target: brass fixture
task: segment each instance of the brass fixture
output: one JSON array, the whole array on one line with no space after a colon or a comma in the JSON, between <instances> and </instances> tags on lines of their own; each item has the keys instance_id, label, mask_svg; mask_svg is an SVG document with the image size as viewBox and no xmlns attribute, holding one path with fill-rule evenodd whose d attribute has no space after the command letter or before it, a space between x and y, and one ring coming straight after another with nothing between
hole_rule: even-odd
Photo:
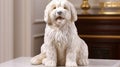
<instances>
[{"instance_id":1,"label":"brass fixture","mask_svg":"<svg viewBox=\"0 0 120 67\"><path fill-rule=\"evenodd\" d=\"M99 13L100 14L120 14L120 2L100 2L99 5L101 9ZM107 10L107 9L111 9L112 10Z\"/></svg>"},{"instance_id":2,"label":"brass fixture","mask_svg":"<svg viewBox=\"0 0 120 67\"><path fill-rule=\"evenodd\" d=\"M116 12L104 11L100 11L99 14L120 14L120 12Z\"/></svg>"},{"instance_id":3,"label":"brass fixture","mask_svg":"<svg viewBox=\"0 0 120 67\"><path fill-rule=\"evenodd\" d=\"M88 0L83 0L83 3L81 5L81 9L86 10L90 9L90 4L89 6Z\"/></svg>"},{"instance_id":4,"label":"brass fixture","mask_svg":"<svg viewBox=\"0 0 120 67\"><path fill-rule=\"evenodd\" d=\"M100 2L99 5L101 8L112 7L120 7L120 2Z\"/></svg>"},{"instance_id":5,"label":"brass fixture","mask_svg":"<svg viewBox=\"0 0 120 67\"><path fill-rule=\"evenodd\" d=\"M87 14L88 12L86 11L90 9L90 5L88 1L89 0L83 0L82 4L80 5L82 6L80 6L83 11L83 14Z\"/></svg>"}]
</instances>

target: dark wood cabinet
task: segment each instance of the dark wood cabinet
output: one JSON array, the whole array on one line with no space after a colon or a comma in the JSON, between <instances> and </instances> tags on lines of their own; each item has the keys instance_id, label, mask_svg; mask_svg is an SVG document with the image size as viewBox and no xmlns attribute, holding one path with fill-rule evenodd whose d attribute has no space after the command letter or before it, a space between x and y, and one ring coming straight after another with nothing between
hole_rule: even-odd
<instances>
[{"instance_id":1,"label":"dark wood cabinet","mask_svg":"<svg viewBox=\"0 0 120 67\"><path fill-rule=\"evenodd\" d=\"M89 58L105 59L120 59L120 15L109 15L93 14L95 15L91 14L87 15L86 13L86 15L80 14L78 14L78 19L75 24L76 24L78 31L78 33L82 39L84 39L87 44L88 44L89 52Z\"/></svg>"}]
</instances>

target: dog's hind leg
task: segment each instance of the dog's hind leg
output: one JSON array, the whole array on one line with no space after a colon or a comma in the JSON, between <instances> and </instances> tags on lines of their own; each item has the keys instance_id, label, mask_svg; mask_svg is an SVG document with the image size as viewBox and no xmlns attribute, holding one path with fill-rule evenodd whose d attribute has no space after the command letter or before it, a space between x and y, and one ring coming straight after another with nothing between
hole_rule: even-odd
<instances>
[{"instance_id":1,"label":"dog's hind leg","mask_svg":"<svg viewBox=\"0 0 120 67\"><path fill-rule=\"evenodd\" d=\"M41 53L37 55L31 59L31 64L38 65L38 64L42 64L43 59L46 58L46 52L45 48L46 50L45 46L47 45L43 44L41 47Z\"/></svg>"},{"instance_id":2,"label":"dog's hind leg","mask_svg":"<svg viewBox=\"0 0 120 67\"><path fill-rule=\"evenodd\" d=\"M81 44L82 44L78 54L78 60L77 61L78 65L83 66L85 66L89 64L88 57L88 48L86 43L82 40L81 39Z\"/></svg>"},{"instance_id":3,"label":"dog's hind leg","mask_svg":"<svg viewBox=\"0 0 120 67\"><path fill-rule=\"evenodd\" d=\"M42 60L46 57L45 54L46 53L40 53L40 54L36 56L31 59L31 64L38 65L38 64L42 64Z\"/></svg>"},{"instance_id":4,"label":"dog's hind leg","mask_svg":"<svg viewBox=\"0 0 120 67\"><path fill-rule=\"evenodd\" d=\"M90 63L89 62L87 55L85 55L81 53L80 52L79 57L77 60L78 65L81 66L86 66Z\"/></svg>"}]
</instances>

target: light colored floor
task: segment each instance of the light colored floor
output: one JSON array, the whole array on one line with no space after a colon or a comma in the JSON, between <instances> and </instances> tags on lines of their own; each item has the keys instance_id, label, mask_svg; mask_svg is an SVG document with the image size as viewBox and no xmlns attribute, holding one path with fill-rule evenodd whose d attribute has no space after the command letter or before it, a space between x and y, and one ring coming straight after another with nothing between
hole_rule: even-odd
<instances>
[{"instance_id":1,"label":"light colored floor","mask_svg":"<svg viewBox=\"0 0 120 67\"><path fill-rule=\"evenodd\" d=\"M7 62L5 62L0 64L0 67L46 67L43 65L31 65L30 62L31 57L21 57ZM97 59L89 59L90 63L89 66L78 66L81 67L120 67L120 60L111 60Z\"/></svg>"}]
</instances>

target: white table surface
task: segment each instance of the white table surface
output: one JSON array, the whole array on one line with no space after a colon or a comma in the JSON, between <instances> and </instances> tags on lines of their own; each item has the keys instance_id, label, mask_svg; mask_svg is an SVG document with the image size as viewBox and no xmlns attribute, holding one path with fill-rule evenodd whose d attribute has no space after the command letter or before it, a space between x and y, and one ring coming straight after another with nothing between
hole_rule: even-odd
<instances>
[{"instance_id":1,"label":"white table surface","mask_svg":"<svg viewBox=\"0 0 120 67\"><path fill-rule=\"evenodd\" d=\"M0 67L46 67L43 65L31 65L30 62L31 57L22 57L6 62L0 64ZM90 63L89 66L78 66L81 67L120 67L120 60L112 60L98 59L89 59Z\"/></svg>"}]
</instances>

